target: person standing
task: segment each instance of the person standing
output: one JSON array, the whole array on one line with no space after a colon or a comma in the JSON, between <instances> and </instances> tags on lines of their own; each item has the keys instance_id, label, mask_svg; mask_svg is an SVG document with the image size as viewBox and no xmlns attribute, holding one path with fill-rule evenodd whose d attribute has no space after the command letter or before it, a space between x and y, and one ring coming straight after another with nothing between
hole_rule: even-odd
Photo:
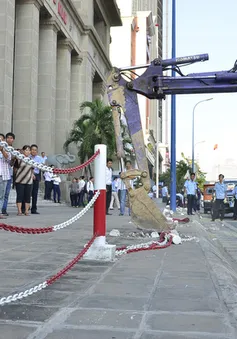
<instances>
[{"instance_id":1,"label":"person standing","mask_svg":"<svg viewBox=\"0 0 237 339\"><path fill-rule=\"evenodd\" d=\"M39 169L38 168L34 168L34 170L33 175L34 173L33 179L32 198L31 210L31 214L39 214L39 212L37 210L37 202L39 186L39 182L41 181L41 174ZM30 149L31 151L31 156L30 154L31 159L38 163L42 163L42 157L38 155L38 147L36 144L32 144Z\"/></svg>"},{"instance_id":2,"label":"person standing","mask_svg":"<svg viewBox=\"0 0 237 339\"><path fill-rule=\"evenodd\" d=\"M118 179L117 177L115 178L114 179L112 183L112 194L110 206L110 210L111 210L115 209L113 208L114 202L115 201L117 208L120 209L120 204L118 196Z\"/></svg>"},{"instance_id":3,"label":"person standing","mask_svg":"<svg viewBox=\"0 0 237 339\"><path fill-rule=\"evenodd\" d=\"M195 205L195 212L196 210L199 214L200 213L201 199L202 192L201 191L199 187L199 185L200 184L196 183L197 187L197 195Z\"/></svg>"},{"instance_id":4,"label":"person standing","mask_svg":"<svg viewBox=\"0 0 237 339\"><path fill-rule=\"evenodd\" d=\"M165 183L164 184L162 188L162 202L168 204L169 197L168 194L168 189Z\"/></svg>"},{"instance_id":5,"label":"person standing","mask_svg":"<svg viewBox=\"0 0 237 339\"><path fill-rule=\"evenodd\" d=\"M88 199L88 203L90 202L93 197L94 193L94 178L92 177L90 177L89 181L87 183L87 189Z\"/></svg>"},{"instance_id":6,"label":"person standing","mask_svg":"<svg viewBox=\"0 0 237 339\"><path fill-rule=\"evenodd\" d=\"M2 215L8 216L7 209L9 196L11 188L11 186L13 182L13 167L11 163L9 163L10 179L8 180L5 192L4 200L2 208ZM8 145L8 146L12 146L15 139L15 134L10 132L6 134L6 141ZM11 157L11 162L14 161L15 157Z\"/></svg>"},{"instance_id":7,"label":"person standing","mask_svg":"<svg viewBox=\"0 0 237 339\"><path fill-rule=\"evenodd\" d=\"M184 185L184 192L186 196L187 194L187 214L189 215L193 215L193 213L192 213L195 208L195 201L197 194L197 186L195 180L194 182L195 177L195 173L191 173L190 180L186 180L185 184Z\"/></svg>"},{"instance_id":8,"label":"person standing","mask_svg":"<svg viewBox=\"0 0 237 339\"><path fill-rule=\"evenodd\" d=\"M45 154L45 152L41 152L41 155L42 163L45 164L48 158L47 157Z\"/></svg>"},{"instance_id":9,"label":"person standing","mask_svg":"<svg viewBox=\"0 0 237 339\"><path fill-rule=\"evenodd\" d=\"M10 179L11 178L9 169L9 165L11 160L11 154L5 151L3 147L0 147L0 211L2 211L7 183ZM0 136L0 141L4 141L5 139L5 137L2 133ZM6 216L1 213L0 215L0 219L6 219Z\"/></svg>"},{"instance_id":10,"label":"person standing","mask_svg":"<svg viewBox=\"0 0 237 339\"><path fill-rule=\"evenodd\" d=\"M81 176L79 179L79 189L78 202L78 206L80 207L82 207L80 206L85 207L84 199L85 191L85 187L86 183L85 180L85 176Z\"/></svg>"},{"instance_id":11,"label":"person standing","mask_svg":"<svg viewBox=\"0 0 237 339\"><path fill-rule=\"evenodd\" d=\"M234 208L233 219L236 220L237 220L237 185L235 185L235 187L233 191L232 190L232 194L234 198Z\"/></svg>"},{"instance_id":12,"label":"person standing","mask_svg":"<svg viewBox=\"0 0 237 339\"><path fill-rule=\"evenodd\" d=\"M33 180L33 168L29 165L24 162L25 161L19 160L17 159L15 163L16 169L17 167L16 176L16 181L15 179L17 197L16 200L18 212L18 216L19 216L23 215L22 208L22 204L24 201L24 213L27 217L29 214L30 203ZM22 151L25 157L29 157L30 153L30 146L28 145L24 145L22 149Z\"/></svg>"},{"instance_id":13,"label":"person standing","mask_svg":"<svg viewBox=\"0 0 237 339\"><path fill-rule=\"evenodd\" d=\"M226 186L224 182L224 175L222 174L220 174L218 178L219 178L219 181L215 184L214 189L215 200L213 204L212 215L212 221L216 221L214 220L220 217L221 222L224 218L224 200L226 199L227 191Z\"/></svg>"},{"instance_id":14,"label":"person standing","mask_svg":"<svg viewBox=\"0 0 237 339\"><path fill-rule=\"evenodd\" d=\"M113 175L112 168L112 163L113 165L112 159L107 159L106 174L106 215L111 215L111 213L109 213L109 207L111 202L112 190L112 173Z\"/></svg>"},{"instance_id":15,"label":"person standing","mask_svg":"<svg viewBox=\"0 0 237 339\"><path fill-rule=\"evenodd\" d=\"M44 199L47 200L51 200L51 195L53 187L53 173L51 172L45 172L43 175L45 182L45 190ZM50 167L52 168L53 166L51 165Z\"/></svg>"},{"instance_id":16,"label":"person standing","mask_svg":"<svg viewBox=\"0 0 237 339\"><path fill-rule=\"evenodd\" d=\"M54 199L54 203L57 203L57 201L60 205L61 201L61 192L60 187L61 179L59 175L57 175L53 177L53 191Z\"/></svg>"},{"instance_id":17,"label":"person standing","mask_svg":"<svg viewBox=\"0 0 237 339\"><path fill-rule=\"evenodd\" d=\"M128 211L130 216L131 213L129 199L128 191L126 186L123 180L121 180L120 197L120 214L118 215L123 216L125 213L126 201L127 199L128 206ZM124 172L131 170L132 170L132 165L130 160L127 160L125 163L125 168ZM133 188L133 180L130 180L129 183L132 190Z\"/></svg>"}]
</instances>

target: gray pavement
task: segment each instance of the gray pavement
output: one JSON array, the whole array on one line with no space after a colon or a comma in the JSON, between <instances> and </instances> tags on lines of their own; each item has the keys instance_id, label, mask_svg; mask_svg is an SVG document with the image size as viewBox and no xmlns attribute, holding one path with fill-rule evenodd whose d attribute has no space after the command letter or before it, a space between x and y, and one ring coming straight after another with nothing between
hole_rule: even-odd
<instances>
[{"instance_id":1,"label":"gray pavement","mask_svg":"<svg viewBox=\"0 0 237 339\"><path fill-rule=\"evenodd\" d=\"M226 220L224 226L217 222L213 226L207 215L201 220L195 215L189 224L178 226L181 236L196 236L194 240L162 250L148 251L125 255L112 263L94 262L82 260L67 274L55 283L44 290L23 300L0 307L0 339L98 339L170 339L193 338L220 339L237 338L236 325L237 314L236 279L237 274L235 258L228 253L226 249L231 243L233 254L235 250L235 226ZM49 234L37 235L25 235L1 231L0 236L0 297L7 296L15 292L23 291L47 279L66 265L71 259L75 257L92 235L93 209L79 221L63 230ZM9 208L10 215L6 223L13 225L20 225L28 227L43 227L53 225L68 219L79 211L68 206L41 202L39 209L40 214L27 217L17 217L14 205ZM118 246L150 241L150 239L132 236L133 232L140 235L127 216L119 218L118 211L114 210L112 215L107 217L107 230L119 229L122 235L118 238L107 236L107 241Z\"/></svg>"}]
</instances>

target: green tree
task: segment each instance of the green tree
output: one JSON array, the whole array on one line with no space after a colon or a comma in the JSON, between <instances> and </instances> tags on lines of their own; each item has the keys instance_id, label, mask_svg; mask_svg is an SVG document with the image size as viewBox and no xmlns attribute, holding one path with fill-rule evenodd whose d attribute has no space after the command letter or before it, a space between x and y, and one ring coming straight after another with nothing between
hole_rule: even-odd
<instances>
[{"instance_id":1,"label":"green tree","mask_svg":"<svg viewBox=\"0 0 237 339\"><path fill-rule=\"evenodd\" d=\"M191 163L189 159L182 153L181 154L181 155L183 159L179 161L176 162L176 188L177 192L179 192L183 189L187 174L192 172ZM201 190L203 189L203 185L206 180L206 173L202 172L199 165L195 162L196 172L196 180L198 183ZM169 168L166 172L162 173L159 177L159 181L161 182L165 182L168 187L170 187L171 181L171 175L170 170Z\"/></svg>"},{"instance_id":2,"label":"green tree","mask_svg":"<svg viewBox=\"0 0 237 339\"><path fill-rule=\"evenodd\" d=\"M116 148L114 128L112 115L112 111L110 106L106 106L101 100L97 99L92 102L87 101L83 102L80 106L81 117L73 123L74 124L64 145L64 149L67 151L70 144L75 144L78 149L78 157L82 163L89 158L94 154L94 146L97 144L106 144L109 157L114 155Z\"/></svg>"}]
</instances>

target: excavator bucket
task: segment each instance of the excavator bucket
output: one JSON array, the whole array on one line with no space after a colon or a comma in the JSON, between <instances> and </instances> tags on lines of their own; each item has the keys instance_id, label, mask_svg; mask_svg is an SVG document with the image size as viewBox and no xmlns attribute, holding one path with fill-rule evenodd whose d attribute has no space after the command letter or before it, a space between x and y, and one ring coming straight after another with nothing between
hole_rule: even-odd
<instances>
[{"instance_id":1,"label":"excavator bucket","mask_svg":"<svg viewBox=\"0 0 237 339\"><path fill-rule=\"evenodd\" d=\"M130 201L131 213L132 220L136 226L141 228L148 229L154 229L160 232L167 231L170 229L166 219L159 209L156 204L148 195L146 190L142 187L137 189L130 191L129 197Z\"/></svg>"}]
</instances>

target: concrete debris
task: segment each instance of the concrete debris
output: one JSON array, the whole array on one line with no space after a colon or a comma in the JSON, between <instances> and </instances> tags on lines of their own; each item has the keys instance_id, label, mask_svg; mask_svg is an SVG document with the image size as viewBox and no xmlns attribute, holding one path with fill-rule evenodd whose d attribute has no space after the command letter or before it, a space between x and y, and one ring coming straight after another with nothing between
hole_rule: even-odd
<instances>
[{"instance_id":1,"label":"concrete debris","mask_svg":"<svg viewBox=\"0 0 237 339\"><path fill-rule=\"evenodd\" d=\"M152 232L151 235L152 238L159 238L159 236L158 232Z\"/></svg>"},{"instance_id":2,"label":"concrete debris","mask_svg":"<svg viewBox=\"0 0 237 339\"><path fill-rule=\"evenodd\" d=\"M115 229L114 229L108 234L111 236L115 237L119 237L120 235L120 231Z\"/></svg>"}]
</instances>

